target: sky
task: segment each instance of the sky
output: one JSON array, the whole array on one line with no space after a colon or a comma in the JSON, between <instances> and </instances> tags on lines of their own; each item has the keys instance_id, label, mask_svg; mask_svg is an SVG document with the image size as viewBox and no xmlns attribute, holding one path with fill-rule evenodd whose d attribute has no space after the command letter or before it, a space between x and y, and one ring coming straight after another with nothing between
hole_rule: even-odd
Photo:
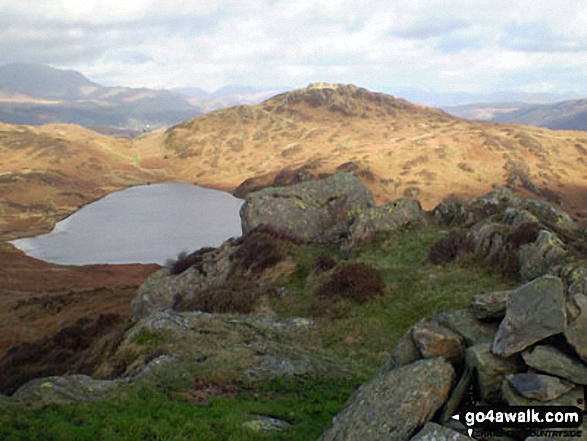
<instances>
[{"instance_id":1,"label":"sky","mask_svg":"<svg viewBox=\"0 0 587 441\"><path fill-rule=\"evenodd\" d=\"M347 0L125 0L0 0L0 64L30 62L77 70L99 84L157 88L196 87L211 91L227 85L236 84L258 87L301 87L313 82L349 83L379 91L408 88L448 92L489 93L495 91L562 93L587 93L587 2L531 0L416 0L402 1Z\"/></svg>"}]
</instances>

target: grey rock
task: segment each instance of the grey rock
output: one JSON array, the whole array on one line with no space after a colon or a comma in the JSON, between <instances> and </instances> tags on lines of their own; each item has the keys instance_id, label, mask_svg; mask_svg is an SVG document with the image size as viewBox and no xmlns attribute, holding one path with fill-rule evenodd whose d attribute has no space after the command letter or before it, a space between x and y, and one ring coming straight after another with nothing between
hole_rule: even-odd
<instances>
[{"instance_id":1,"label":"grey rock","mask_svg":"<svg viewBox=\"0 0 587 441\"><path fill-rule=\"evenodd\" d=\"M441 326L429 323L421 322L412 327L412 338L415 344L423 358L433 358L442 356L453 363L460 363L464 354L464 346L463 341L459 334Z\"/></svg>"},{"instance_id":2,"label":"grey rock","mask_svg":"<svg viewBox=\"0 0 587 441\"><path fill-rule=\"evenodd\" d=\"M471 306L472 311L476 318L480 320L492 320L501 319L505 316L507 297L511 291L498 291L489 293L475 295L472 299Z\"/></svg>"},{"instance_id":3,"label":"grey rock","mask_svg":"<svg viewBox=\"0 0 587 441\"><path fill-rule=\"evenodd\" d=\"M587 295L587 267L583 266L574 265L566 265L560 268L558 275L564 280L567 287L568 293L572 295L579 293Z\"/></svg>"},{"instance_id":4,"label":"grey rock","mask_svg":"<svg viewBox=\"0 0 587 441\"><path fill-rule=\"evenodd\" d=\"M470 441L471 438L449 428L436 424L432 422L429 422L422 428L423 429L410 439L410 441Z\"/></svg>"},{"instance_id":5,"label":"grey rock","mask_svg":"<svg viewBox=\"0 0 587 441\"><path fill-rule=\"evenodd\" d=\"M452 226L459 225L463 225L467 226L476 223L485 218L502 212L509 207L517 207L520 202L519 198L508 188L498 188L493 190L481 197L471 199L465 203L450 200L443 202L434 208L432 213L435 219L442 224Z\"/></svg>"},{"instance_id":6,"label":"grey rock","mask_svg":"<svg viewBox=\"0 0 587 441\"><path fill-rule=\"evenodd\" d=\"M312 321L305 318L290 318L280 320L274 313L245 314L211 314L197 311L183 312L169 310L155 313L138 321L127 331L115 352L96 369L96 375L108 377L123 371L122 376L134 378L152 372L157 375L173 377L188 372L201 378L215 377L233 380L264 379L295 375L330 374L341 370L340 364L336 365L330 354L323 349L320 338Z\"/></svg>"},{"instance_id":7,"label":"grey rock","mask_svg":"<svg viewBox=\"0 0 587 441\"><path fill-rule=\"evenodd\" d=\"M550 204L544 201L540 201L528 199L521 201L520 208L525 209L540 219L540 221L548 225L554 226L565 231L574 232L579 230L578 227L568 214L561 210L556 209Z\"/></svg>"},{"instance_id":8,"label":"grey rock","mask_svg":"<svg viewBox=\"0 0 587 441\"><path fill-rule=\"evenodd\" d=\"M517 207L520 203L520 199L516 195L510 188L504 187L499 187L489 192L480 198L472 199L472 201L478 200L498 206L507 207Z\"/></svg>"},{"instance_id":9,"label":"grey rock","mask_svg":"<svg viewBox=\"0 0 587 441\"><path fill-rule=\"evenodd\" d=\"M539 223L539 219L526 210L521 210L514 208L507 208L504 212L501 221L505 224L515 227L523 224L534 223Z\"/></svg>"},{"instance_id":10,"label":"grey rock","mask_svg":"<svg viewBox=\"0 0 587 441\"><path fill-rule=\"evenodd\" d=\"M579 356L585 362L587 362L587 298L584 294L577 293L573 297L575 303L581 312L568 326L564 334L567 341L572 345Z\"/></svg>"},{"instance_id":11,"label":"grey rock","mask_svg":"<svg viewBox=\"0 0 587 441\"><path fill-rule=\"evenodd\" d=\"M554 234L546 230L541 230L538 237L535 242L524 245L518 250L518 259L520 266L520 276L523 281L531 280L541 276L549 272L549 270L561 262L567 253L563 242Z\"/></svg>"},{"instance_id":12,"label":"grey rock","mask_svg":"<svg viewBox=\"0 0 587 441\"><path fill-rule=\"evenodd\" d=\"M495 354L505 357L520 352L531 345L547 337L563 332L566 325L566 312L562 281L558 277L544 276L520 287L510 293L507 298L507 304L506 315L500 325L495 338L492 349Z\"/></svg>"},{"instance_id":13,"label":"grey rock","mask_svg":"<svg viewBox=\"0 0 587 441\"><path fill-rule=\"evenodd\" d=\"M456 310L444 312L436 316L433 320L462 336L467 346L471 346L481 343L492 343L498 327L498 323L487 323L477 320L470 308L464 309Z\"/></svg>"},{"instance_id":14,"label":"grey rock","mask_svg":"<svg viewBox=\"0 0 587 441\"><path fill-rule=\"evenodd\" d=\"M322 180L306 182L282 188L268 188L248 194L240 213L242 224L243 234L262 224L267 224L306 241L327 244L337 243L342 235L348 234L350 226L356 217L364 216L367 210L374 208L372 196L357 177L347 173L340 173Z\"/></svg>"},{"instance_id":15,"label":"grey rock","mask_svg":"<svg viewBox=\"0 0 587 441\"><path fill-rule=\"evenodd\" d=\"M432 211L432 215L436 222L442 225L451 226L461 225L469 223L470 213L465 208L464 203L456 201L444 201L437 205Z\"/></svg>"},{"instance_id":16,"label":"grey rock","mask_svg":"<svg viewBox=\"0 0 587 441\"><path fill-rule=\"evenodd\" d=\"M551 401L565 394L574 388L575 385L567 381L551 376L533 373L507 374L506 379L510 386L519 394L527 399L543 401Z\"/></svg>"},{"instance_id":17,"label":"grey rock","mask_svg":"<svg viewBox=\"0 0 587 441\"><path fill-rule=\"evenodd\" d=\"M150 276L141 286L131 304L131 320L136 321L155 312L172 308L177 297L180 296L188 298L200 290L226 280L231 269L230 258L232 247L229 242L225 242L222 246L204 255L200 269L192 267L178 275L173 275L166 269L161 269Z\"/></svg>"},{"instance_id":18,"label":"grey rock","mask_svg":"<svg viewBox=\"0 0 587 441\"><path fill-rule=\"evenodd\" d=\"M488 258L490 258L498 254L504 248L504 238L507 234L507 228L502 225L492 222L490 218L475 225L471 228L471 234L475 247L475 252Z\"/></svg>"},{"instance_id":19,"label":"grey rock","mask_svg":"<svg viewBox=\"0 0 587 441\"><path fill-rule=\"evenodd\" d=\"M524 360L527 365L537 370L566 379L576 384L587 385L587 366L584 364L564 354L555 348L543 345L539 345L522 354Z\"/></svg>"},{"instance_id":20,"label":"grey rock","mask_svg":"<svg viewBox=\"0 0 587 441\"><path fill-rule=\"evenodd\" d=\"M398 341L389 358L381 369L380 373L385 373L402 366L410 364L422 357L412 338L412 328L410 327Z\"/></svg>"},{"instance_id":21,"label":"grey rock","mask_svg":"<svg viewBox=\"0 0 587 441\"><path fill-rule=\"evenodd\" d=\"M324 441L342 440L403 441L408 439L440 409L448 397L452 386L455 374L452 366L442 358L421 360L377 376L359 388L347 403L346 407L335 419L332 427L327 430L320 439Z\"/></svg>"},{"instance_id":22,"label":"grey rock","mask_svg":"<svg viewBox=\"0 0 587 441\"><path fill-rule=\"evenodd\" d=\"M491 352L491 344L478 344L467 349L466 356L466 362L474 370L482 399L486 401L496 400L501 398L501 391L502 383L506 375L521 372L526 369L518 356L514 356L507 358L498 357Z\"/></svg>"},{"instance_id":23,"label":"grey rock","mask_svg":"<svg viewBox=\"0 0 587 441\"><path fill-rule=\"evenodd\" d=\"M577 406L584 398L584 392L583 387L575 387L568 392L552 400L548 401L530 399L521 395L508 381L504 381L502 385L502 398L511 406L537 406L542 405L565 406Z\"/></svg>"},{"instance_id":24,"label":"grey rock","mask_svg":"<svg viewBox=\"0 0 587 441\"><path fill-rule=\"evenodd\" d=\"M351 228L351 233L355 241L359 242L367 240L372 235L381 232L390 232L409 225L414 226L418 226L425 223L425 214L419 202L415 200L405 198L401 198L382 206L359 211L355 210L351 210L351 216L356 219Z\"/></svg>"},{"instance_id":25,"label":"grey rock","mask_svg":"<svg viewBox=\"0 0 587 441\"><path fill-rule=\"evenodd\" d=\"M39 378L32 380L21 387L12 395L12 400L22 404L38 407L44 406L50 404L68 404L78 402L99 401L112 396L124 386L126 382L119 380L101 380L95 379L86 375L72 375L70 376L58 376Z\"/></svg>"}]
</instances>

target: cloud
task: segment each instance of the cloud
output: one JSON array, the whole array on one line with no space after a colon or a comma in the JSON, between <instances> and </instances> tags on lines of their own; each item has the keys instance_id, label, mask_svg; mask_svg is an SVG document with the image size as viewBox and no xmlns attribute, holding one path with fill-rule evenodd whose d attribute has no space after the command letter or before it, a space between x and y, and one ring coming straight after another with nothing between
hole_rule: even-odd
<instances>
[{"instance_id":1,"label":"cloud","mask_svg":"<svg viewBox=\"0 0 587 441\"><path fill-rule=\"evenodd\" d=\"M557 4L544 0L476 0L413 0L409 2L384 2L372 0L249 0L169 0L165 2L150 0L85 0L22 0L0 4L0 63L19 61L37 62L77 69L96 81L123 85L157 87L192 86L215 89L227 84L242 83L254 86L301 86L314 81L350 82L367 87L387 90L399 87L433 88L444 91L463 90L486 90L505 85L514 88L534 87L538 82L560 88L584 90L583 81L576 81L586 70L587 8L568 2ZM578 74L565 76L565 66ZM554 69L552 59L561 64Z\"/></svg>"}]
</instances>

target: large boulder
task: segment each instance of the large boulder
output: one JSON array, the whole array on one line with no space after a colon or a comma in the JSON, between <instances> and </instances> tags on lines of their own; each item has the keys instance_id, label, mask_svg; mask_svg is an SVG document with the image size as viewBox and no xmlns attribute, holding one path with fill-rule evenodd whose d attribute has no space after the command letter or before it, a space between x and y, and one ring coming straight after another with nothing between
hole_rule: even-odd
<instances>
[{"instance_id":1,"label":"large boulder","mask_svg":"<svg viewBox=\"0 0 587 441\"><path fill-rule=\"evenodd\" d=\"M262 224L266 224L304 241L327 244L339 243L341 236L349 235L349 229L356 216L357 220L375 206L371 195L358 178L349 173L340 173L322 180L306 182L283 188L268 188L248 194L240 213L242 224L243 234Z\"/></svg>"},{"instance_id":2,"label":"large boulder","mask_svg":"<svg viewBox=\"0 0 587 441\"><path fill-rule=\"evenodd\" d=\"M332 427L321 437L321 441L347 440L394 441L406 441L420 428L425 425L442 406L448 398L455 376L454 368L444 358L435 358L418 361L378 375L358 389L348 402L345 408L335 419Z\"/></svg>"},{"instance_id":3,"label":"large boulder","mask_svg":"<svg viewBox=\"0 0 587 441\"><path fill-rule=\"evenodd\" d=\"M544 276L520 287L510 293L507 297L506 315L500 325L495 338L492 349L495 354L506 357L519 352L539 341L550 336L561 333L565 330L566 322L566 315L565 298L561 279L551 276Z\"/></svg>"}]
</instances>

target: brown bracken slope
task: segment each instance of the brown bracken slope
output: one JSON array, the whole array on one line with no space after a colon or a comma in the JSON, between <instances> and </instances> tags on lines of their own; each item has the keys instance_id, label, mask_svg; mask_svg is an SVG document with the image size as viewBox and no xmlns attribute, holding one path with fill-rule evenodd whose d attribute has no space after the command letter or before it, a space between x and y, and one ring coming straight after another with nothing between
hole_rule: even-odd
<instances>
[{"instance_id":1,"label":"brown bracken slope","mask_svg":"<svg viewBox=\"0 0 587 441\"><path fill-rule=\"evenodd\" d=\"M151 132L132 141L107 137L74 125L50 125L38 127L0 125L0 242L49 231L54 223L99 197L132 185L173 180L189 182L243 194L255 188L275 184L286 184L340 171L351 171L361 178L379 203L406 196L419 199L427 210L448 197L467 198L485 193L495 186L509 185L522 195L546 199L559 205L579 221L587 217L587 132L555 131L534 127L477 122L456 118L443 112L353 86L320 84L279 95L255 106L241 106L208 113L164 131ZM0 245L0 354L12 344L41 337L84 316L95 318L100 312L117 312L125 316L135 289L156 266L126 265L71 267L47 264L25 256L6 243Z\"/></svg>"}]
</instances>

